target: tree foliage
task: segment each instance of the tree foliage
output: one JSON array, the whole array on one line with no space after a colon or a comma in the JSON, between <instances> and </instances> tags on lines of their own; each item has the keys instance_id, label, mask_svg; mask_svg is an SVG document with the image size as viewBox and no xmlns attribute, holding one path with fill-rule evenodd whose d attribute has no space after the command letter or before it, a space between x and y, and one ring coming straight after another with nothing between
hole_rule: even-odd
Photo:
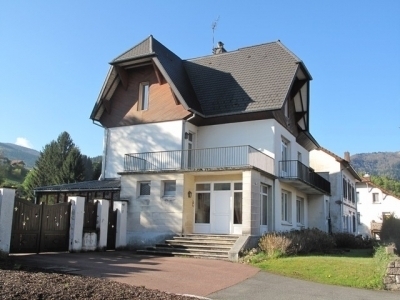
<instances>
[{"instance_id":1,"label":"tree foliage","mask_svg":"<svg viewBox=\"0 0 400 300\"><path fill-rule=\"evenodd\" d=\"M70 136L67 132L63 132L58 136L57 140L53 140L43 148L33 170L30 171L23 185L27 193L31 194L31 192L35 187L53 185L83 181L85 178L85 166L79 149L73 142Z\"/></svg>"},{"instance_id":2,"label":"tree foliage","mask_svg":"<svg viewBox=\"0 0 400 300\"><path fill-rule=\"evenodd\" d=\"M386 190L391 192L396 195L400 197L400 181L390 178L386 176L371 176L371 180L374 184L379 186Z\"/></svg>"}]
</instances>

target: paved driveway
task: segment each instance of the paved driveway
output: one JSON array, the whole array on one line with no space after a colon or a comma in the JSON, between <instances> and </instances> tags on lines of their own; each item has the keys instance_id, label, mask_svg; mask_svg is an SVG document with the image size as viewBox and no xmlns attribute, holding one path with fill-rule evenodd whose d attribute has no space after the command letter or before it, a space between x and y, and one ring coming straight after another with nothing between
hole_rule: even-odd
<instances>
[{"instance_id":1,"label":"paved driveway","mask_svg":"<svg viewBox=\"0 0 400 300\"><path fill-rule=\"evenodd\" d=\"M108 252L74 253L67 253L24 255L17 255L22 262L47 268L53 268L72 273L105 278L133 285L175 293L203 296L213 299L252 299L256 300L267 299L322 299L371 300L375 299L400 300L400 292L373 291L320 284L276 275L260 271L256 268L246 265L224 261L176 257L141 256L127 251L112 251Z\"/></svg>"}]
</instances>

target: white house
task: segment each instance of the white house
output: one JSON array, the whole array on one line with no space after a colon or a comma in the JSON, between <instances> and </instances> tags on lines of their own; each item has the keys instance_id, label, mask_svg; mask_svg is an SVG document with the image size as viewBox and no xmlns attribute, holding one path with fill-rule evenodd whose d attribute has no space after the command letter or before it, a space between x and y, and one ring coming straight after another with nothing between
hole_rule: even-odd
<instances>
[{"instance_id":1,"label":"white house","mask_svg":"<svg viewBox=\"0 0 400 300\"><path fill-rule=\"evenodd\" d=\"M330 232L346 232L356 234L358 234L357 223L357 205L355 188L356 190L356 183L361 181L361 179L350 163L350 156L349 152L345 152L344 159L324 148L321 147L310 152L310 164L313 169L318 172L327 172L331 186L331 195L327 209L327 216L331 225Z\"/></svg>"},{"instance_id":2,"label":"white house","mask_svg":"<svg viewBox=\"0 0 400 300\"><path fill-rule=\"evenodd\" d=\"M372 183L368 175L363 177L363 181L356 184L357 198L357 203L359 218L358 232L364 236L379 237L383 220L387 216L393 214L396 218L400 218L400 199L391 192L384 189Z\"/></svg>"},{"instance_id":3,"label":"white house","mask_svg":"<svg viewBox=\"0 0 400 300\"><path fill-rule=\"evenodd\" d=\"M111 61L111 66L91 115L92 121L105 128L102 178L121 178L120 198L128 201L127 241L131 247L142 248L171 236L193 233L216 234L235 234L247 236L258 236L267 231L283 231L315 226L325 215L325 197L330 194L330 182L309 168L309 151L319 146L309 131L310 83L311 77L303 62L278 41L244 48L228 52L221 46L214 54L198 58L183 60L151 36Z\"/></svg>"}]
</instances>

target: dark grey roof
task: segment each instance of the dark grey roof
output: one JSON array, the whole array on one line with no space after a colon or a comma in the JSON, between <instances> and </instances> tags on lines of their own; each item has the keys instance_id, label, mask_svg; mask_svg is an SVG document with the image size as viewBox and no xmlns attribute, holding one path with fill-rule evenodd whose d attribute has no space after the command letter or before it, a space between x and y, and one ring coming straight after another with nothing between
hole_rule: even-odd
<instances>
[{"instance_id":1,"label":"dark grey roof","mask_svg":"<svg viewBox=\"0 0 400 300\"><path fill-rule=\"evenodd\" d=\"M108 179L104 180L86 181L76 183L56 185L50 186L38 187L33 190L38 192L55 191L61 192L62 191L79 191L86 190L84 191L93 190L120 190L121 184L120 179Z\"/></svg>"},{"instance_id":2,"label":"dark grey roof","mask_svg":"<svg viewBox=\"0 0 400 300\"><path fill-rule=\"evenodd\" d=\"M298 58L279 42L274 42L265 44L243 48L236 51L183 61L203 112L207 116L234 113L281 109L294 79L301 60Z\"/></svg>"},{"instance_id":3,"label":"dark grey roof","mask_svg":"<svg viewBox=\"0 0 400 300\"><path fill-rule=\"evenodd\" d=\"M114 59L111 63L115 63L128 60L134 59L136 58L145 56L154 53L152 49L152 36L150 36L144 40L130 49L120 55Z\"/></svg>"},{"instance_id":4,"label":"dark grey roof","mask_svg":"<svg viewBox=\"0 0 400 300\"><path fill-rule=\"evenodd\" d=\"M110 64L116 64L127 61L138 59L147 56L155 56L159 61L166 74L165 74L170 80L170 84L174 85L188 107L193 109L201 113L201 107L197 100L197 98L184 67L182 59L162 44L151 35L150 36L135 46L114 59Z\"/></svg>"}]
</instances>

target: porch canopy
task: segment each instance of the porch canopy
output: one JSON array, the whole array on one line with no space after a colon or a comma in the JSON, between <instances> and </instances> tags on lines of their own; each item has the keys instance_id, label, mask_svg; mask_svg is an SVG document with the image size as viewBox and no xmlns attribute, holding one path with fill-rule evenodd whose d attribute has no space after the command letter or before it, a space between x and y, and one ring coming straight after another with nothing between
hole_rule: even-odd
<instances>
[{"instance_id":1,"label":"porch canopy","mask_svg":"<svg viewBox=\"0 0 400 300\"><path fill-rule=\"evenodd\" d=\"M35 197L35 203L42 203L51 204L67 202L69 196L78 196L85 197L87 202L93 202L94 199L119 200L120 196L121 183L119 178L111 179L88 181L66 184L38 187L34 189Z\"/></svg>"}]
</instances>

